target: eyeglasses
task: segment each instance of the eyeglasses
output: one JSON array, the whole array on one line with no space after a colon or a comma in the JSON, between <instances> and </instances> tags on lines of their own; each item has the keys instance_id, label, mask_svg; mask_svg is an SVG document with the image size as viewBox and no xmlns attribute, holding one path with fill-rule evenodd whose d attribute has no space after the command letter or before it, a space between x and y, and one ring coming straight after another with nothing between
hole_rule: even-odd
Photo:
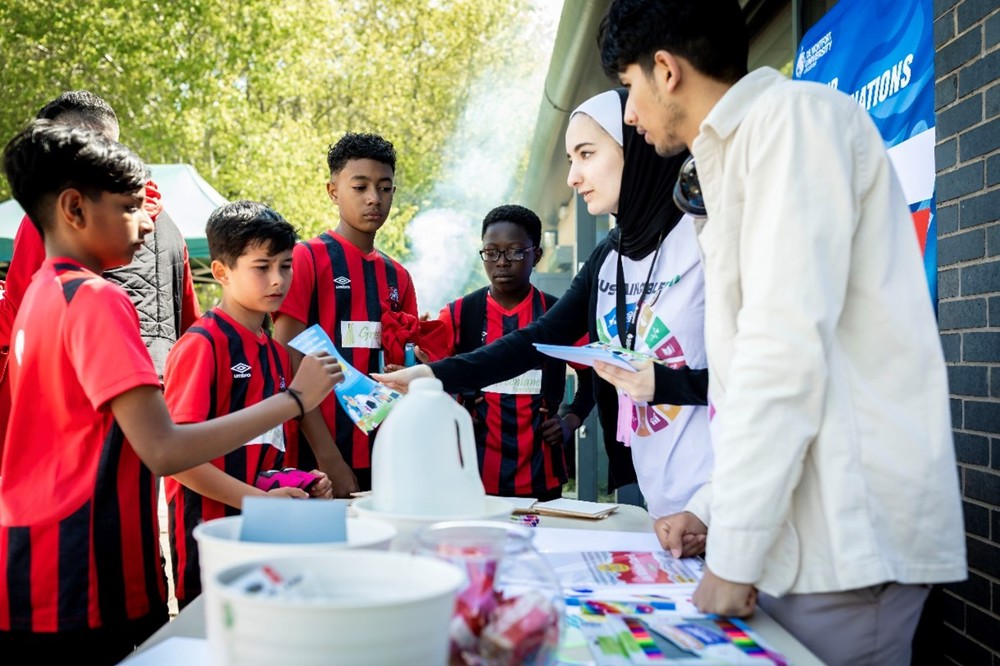
<instances>
[{"instance_id":1,"label":"eyeglasses","mask_svg":"<svg viewBox=\"0 0 1000 666\"><path fill-rule=\"evenodd\" d=\"M478 252L484 262L497 262L502 254L509 262L521 261L525 258L525 254L534 248L534 246L530 246L526 248L510 248L502 251L494 249L483 249Z\"/></svg>"},{"instance_id":2,"label":"eyeglasses","mask_svg":"<svg viewBox=\"0 0 1000 666\"><path fill-rule=\"evenodd\" d=\"M673 201L682 212L697 218L703 218L707 217L703 194L698 178L693 156L689 156L681 166L673 192Z\"/></svg>"}]
</instances>

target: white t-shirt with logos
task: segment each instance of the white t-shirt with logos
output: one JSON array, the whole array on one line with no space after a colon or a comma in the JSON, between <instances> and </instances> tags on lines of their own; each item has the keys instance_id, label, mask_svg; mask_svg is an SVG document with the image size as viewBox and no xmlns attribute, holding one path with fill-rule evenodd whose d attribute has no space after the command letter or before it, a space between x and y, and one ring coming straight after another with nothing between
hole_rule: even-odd
<instances>
[{"instance_id":1,"label":"white t-shirt with logos","mask_svg":"<svg viewBox=\"0 0 1000 666\"><path fill-rule=\"evenodd\" d=\"M627 325L631 320L655 255L655 261L636 329L635 350L656 357L671 367L707 368L704 340L704 280L693 219L685 215L663 242L658 253L652 253L638 262L623 257L623 269L626 287ZM639 485L653 518L681 511L693 493L708 480L713 465L713 455L709 432L709 412L706 406L645 405L636 403L631 409L630 446ZM598 273L597 328L600 340L621 346L617 323L617 273L618 253L612 249Z\"/></svg>"}]
</instances>

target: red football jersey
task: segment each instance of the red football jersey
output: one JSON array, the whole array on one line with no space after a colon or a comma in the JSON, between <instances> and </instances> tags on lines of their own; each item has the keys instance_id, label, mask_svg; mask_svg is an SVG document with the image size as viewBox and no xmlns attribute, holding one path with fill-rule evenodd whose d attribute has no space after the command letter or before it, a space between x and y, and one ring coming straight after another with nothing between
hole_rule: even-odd
<instances>
[{"instance_id":1,"label":"red football jersey","mask_svg":"<svg viewBox=\"0 0 1000 666\"><path fill-rule=\"evenodd\" d=\"M296 245L293 255L293 279L289 292L279 312L279 316L289 316L309 326L318 323L326 331L349 364L365 373L378 372L379 346L357 346L343 333L347 322L381 322L383 310L392 309L418 316L415 292L410 275L402 265L378 250L366 254L338 234L332 231ZM370 468L373 438L355 427L332 393L320 406L323 417L345 460L355 470ZM304 442L297 450L291 449L287 455L288 464L303 469L315 469L315 461L309 448Z\"/></svg>"},{"instance_id":2,"label":"red football jersey","mask_svg":"<svg viewBox=\"0 0 1000 666\"><path fill-rule=\"evenodd\" d=\"M165 398L172 417L176 423L202 422L255 404L285 389L289 380L290 363L286 350L265 332L256 333L249 330L219 308L213 308L197 321L177 342L168 356L164 375ZM176 597L181 600L190 599L200 594L200 566L193 530L201 522L225 516L239 514L239 510L190 490L171 477L164 479L168 508L170 542ZM283 449L295 435L291 424L264 434L225 456L213 460L212 464L241 481L252 486L259 472L282 467Z\"/></svg>"},{"instance_id":3,"label":"red football jersey","mask_svg":"<svg viewBox=\"0 0 1000 666\"><path fill-rule=\"evenodd\" d=\"M13 326L9 375L14 395L0 479L0 630L47 632L94 628L141 617L166 601L166 583L161 563L155 479L124 438L108 406L112 399L140 385L159 386L159 379L141 337L136 312L125 291L67 258L46 259L26 292Z\"/></svg>"},{"instance_id":4,"label":"red football jersey","mask_svg":"<svg viewBox=\"0 0 1000 666\"><path fill-rule=\"evenodd\" d=\"M0 300L0 347L7 347L10 342L11 329L19 307L33 276L45 259L45 250L42 236L26 214L20 223L13 242L12 257L5 278L4 296ZM200 315L200 309L195 295L187 248L184 246L183 283L183 293L178 295L180 302L180 318L178 335L187 329ZM0 455L2 453L10 407L9 398L10 387L6 385L4 374L0 369ZM162 208L159 203L160 195L154 181L146 181L146 210L154 221Z\"/></svg>"},{"instance_id":5,"label":"red football jersey","mask_svg":"<svg viewBox=\"0 0 1000 666\"><path fill-rule=\"evenodd\" d=\"M563 447L547 445L541 437L541 423L556 414L565 384L565 363L549 359L542 366L513 381L485 389L477 394L481 401L472 400L475 414L477 446L481 476L487 493L496 495L534 497L545 496L558 489L568 479ZM486 306L479 339L461 347L470 350L489 344L509 333L525 327L543 315L556 299L533 287L530 292L514 309L506 310L486 291ZM454 347L459 348L459 334L462 329L463 302L474 293L445 305L439 316L455 333ZM547 389L553 404L547 404L543 385Z\"/></svg>"}]
</instances>

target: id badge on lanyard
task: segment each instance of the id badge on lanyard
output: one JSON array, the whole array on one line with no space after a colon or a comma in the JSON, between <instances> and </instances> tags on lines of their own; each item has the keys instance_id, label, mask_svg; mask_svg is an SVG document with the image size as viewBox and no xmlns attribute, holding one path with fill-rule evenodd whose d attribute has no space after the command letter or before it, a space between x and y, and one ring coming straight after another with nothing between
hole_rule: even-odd
<instances>
[{"instance_id":1,"label":"id badge on lanyard","mask_svg":"<svg viewBox=\"0 0 1000 666\"><path fill-rule=\"evenodd\" d=\"M627 308L626 295L627 285L625 281L622 256L620 250L620 241L617 262L616 289L616 316L619 340L624 348L634 351L636 332L640 313L648 291L662 241L662 236L654 253L652 261L630 321L626 322L627 314Z\"/></svg>"}]
</instances>

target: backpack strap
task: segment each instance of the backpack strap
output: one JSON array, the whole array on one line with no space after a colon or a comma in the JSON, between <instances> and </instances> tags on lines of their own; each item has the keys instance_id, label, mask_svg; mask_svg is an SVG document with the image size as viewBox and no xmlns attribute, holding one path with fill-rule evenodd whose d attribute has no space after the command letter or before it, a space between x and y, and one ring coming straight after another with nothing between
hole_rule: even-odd
<instances>
[{"instance_id":1,"label":"backpack strap","mask_svg":"<svg viewBox=\"0 0 1000 666\"><path fill-rule=\"evenodd\" d=\"M486 327L486 309L488 286L465 296L453 303L452 315L456 333L456 341L455 348L457 354L466 353L482 347L485 343ZM461 402L471 414L475 415L475 402L483 394L478 390L460 394Z\"/></svg>"},{"instance_id":2,"label":"backpack strap","mask_svg":"<svg viewBox=\"0 0 1000 666\"><path fill-rule=\"evenodd\" d=\"M458 319L457 328L456 353L464 353L475 350L484 345L485 341L486 321L486 307L488 286L460 298L459 305L452 313Z\"/></svg>"}]
</instances>

